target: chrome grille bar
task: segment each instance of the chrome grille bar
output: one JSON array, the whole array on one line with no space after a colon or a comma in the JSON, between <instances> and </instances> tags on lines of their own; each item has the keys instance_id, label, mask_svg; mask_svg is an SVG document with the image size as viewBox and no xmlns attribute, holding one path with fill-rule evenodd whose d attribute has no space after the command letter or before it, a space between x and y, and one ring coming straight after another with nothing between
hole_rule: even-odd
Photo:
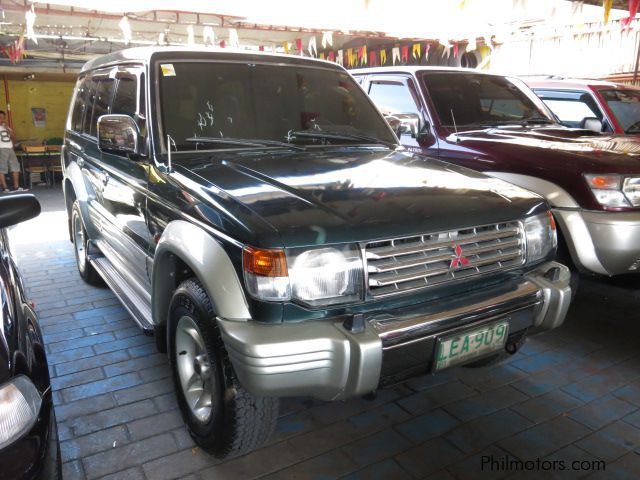
<instances>
[{"instance_id":1,"label":"chrome grille bar","mask_svg":"<svg viewBox=\"0 0 640 480\"><path fill-rule=\"evenodd\" d=\"M514 268L524 263L525 255L524 232L520 222L507 222L464 229L447 231L402 238L371 242L364 247L369 293L373 296L394 294L444 283L471 276Z\"/></svg>"}]
</instances>

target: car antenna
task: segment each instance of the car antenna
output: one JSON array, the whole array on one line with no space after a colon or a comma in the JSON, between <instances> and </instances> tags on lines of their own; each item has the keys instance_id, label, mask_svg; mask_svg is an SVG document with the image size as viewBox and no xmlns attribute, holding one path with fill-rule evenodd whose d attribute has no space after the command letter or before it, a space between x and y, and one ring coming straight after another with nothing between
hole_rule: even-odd
<instances>
[{"instance_id":1,"label":"car antenna","mask_svg":"<svg viewBox=\"0 0 640 480\"><path fill-rule=\"evenodd\" d=\"M167 138L168 156L167 161L168 159L167 166L167 171L169 174L172 170L172 160L171 156L172 156L171 146L173 143L173 146L177 148L175 142L169 134L167 134Z\"/></svg>"},{"instance_id":2,"label":"car antenna","mask_svg":"<svg viewBox=\"0 0 640 480\"><path fill-rule=\"evenodd\" d=\"M459 142L458 132L454 114L453 111L453 109L450 109L451 115L451 116L453 123L455 135L455 141L458 142Z\"/></svg>"}]
</instances>

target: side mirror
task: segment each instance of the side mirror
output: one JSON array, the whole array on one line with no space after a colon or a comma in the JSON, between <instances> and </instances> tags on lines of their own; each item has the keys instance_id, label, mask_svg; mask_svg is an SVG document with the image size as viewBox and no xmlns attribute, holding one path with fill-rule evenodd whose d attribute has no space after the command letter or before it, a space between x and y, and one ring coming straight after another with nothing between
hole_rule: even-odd
<instances>
[{"instance_id":1,"label":"side mirror","mask_svg":"<svg viewBox=\"0 0 640 480\"><path fill-rule=\"evenodd\" d=\"M124 156L131 155L136 156L140 154L140 135L138 127L133 118L127 115L114 115L103 115L98 120L97 127L98 145L100 150Z\"/></svg>"},{"instance_id":2,"label":"side mirror","mask_svg":"<svg viewBox=\"0 0 640 480\"><path fill-rule=\"evenodd\" d=\"M400 135L401 121L395 116L391 115L387 115L384 117L387 122L398 138Z\"/></svg>"},{"instance_id":3,"label":"side mirror","mask_svg":"<svg viewBox=\"0 0 640 480\"><path fill-rule=\"evenodd\" d=\"M398 136L405 134L409 134L412 138L417 138L420 131L420 118L418 114L410 113L404 113L395 115L400 121L400 127Z\"/></svg>"},{"instance_id":4,"label":"side mirror","mask_svg":"<svg viewBox=\"0 0 640 480\"><path fill-rule=\"evenodd\" d=\"M15 194L0 198L0 228L5 228L33 218L39 215L41 210L40 203L33 194Z\"/></svg>"},{"instance_id":5,"label":"side mirror","mask_svg":"<svg viewBox=\"0 0 640 480\"><path fill-rule=\"evenodd\" d=\"M597 133L602 133L603 125L602 121L595 117L587 117L582 120L582 128L585 129L590 130Z\"/></svg>"}]
</instances>

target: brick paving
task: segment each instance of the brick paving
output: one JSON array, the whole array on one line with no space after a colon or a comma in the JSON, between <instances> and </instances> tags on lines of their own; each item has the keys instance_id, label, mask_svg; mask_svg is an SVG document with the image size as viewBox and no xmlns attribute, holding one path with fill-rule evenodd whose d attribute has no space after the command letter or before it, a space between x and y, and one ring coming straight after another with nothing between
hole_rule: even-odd
<instances>
[{"instance_id":1,"label":"brick paving","mask_svg":"<svg viewBox=\"0 0 640 480\"><path fill-rule=\"evenodd\" d=\"M607 471L593 474L593 478L640 478L640 308L640 280L596 280L582 278L581 289L563 328L529 340L523 349L504 364L488 369L456 369L437 376L424 376L379 393L374 400L355 399L345 402L325 403L306 398L284 399L277 431L267 446L241 458L221 463L195 447L183 425L178 411L166 357L155 352L152 338L144 336L108 289L87 286L76 273L72 245L68 242L61 190L36 190L44 208L41 216L12 230L13 245L29 296L34 300L46 341L58 418L65 479L201 479L300 478L398 479L553 478L582 478L593 472L492 471L481 468L483 458L558 461L564 462L606 460Z\"/></svg>"}]
</instances>

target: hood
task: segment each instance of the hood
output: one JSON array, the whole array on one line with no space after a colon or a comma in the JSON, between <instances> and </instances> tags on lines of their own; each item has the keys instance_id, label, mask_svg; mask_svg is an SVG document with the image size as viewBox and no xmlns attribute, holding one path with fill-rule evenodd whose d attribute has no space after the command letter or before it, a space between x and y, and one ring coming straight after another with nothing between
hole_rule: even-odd
<instances>
[{"instance_id":1,"label":"hood","mask_svg":"<svg viewBox=\"0 0 640 480\"><path fill-rule=\"evenodd\" d=\"M586 130L555 127L528 128L511 127L462 132L450 135L446 141L496 156L505 161L530 162L529 168L547 171L560 171L572 175L580 175L584 173L612 173L629 174L640 173L640 137L616 135L610 136L598 135Z\"/></svg>"},{"instance_id":2,"label":"hood","mask_svg":"<svg viewBox=\"0 0 640 480\"><path fill-rule=\"evenodd\" d=\"M258 246L301 246L383 239L509 221L522 218L545 208L545 202L533 193L476 172L401 150L350 148L310 148L305 151L278 150L235 153L222 153L203 158L176 161L181 165L179 171L201 185L208 201L216 203L215 216L223 212L243 227L244 237L237 239Z\"/></svg>"}]
</instances>

